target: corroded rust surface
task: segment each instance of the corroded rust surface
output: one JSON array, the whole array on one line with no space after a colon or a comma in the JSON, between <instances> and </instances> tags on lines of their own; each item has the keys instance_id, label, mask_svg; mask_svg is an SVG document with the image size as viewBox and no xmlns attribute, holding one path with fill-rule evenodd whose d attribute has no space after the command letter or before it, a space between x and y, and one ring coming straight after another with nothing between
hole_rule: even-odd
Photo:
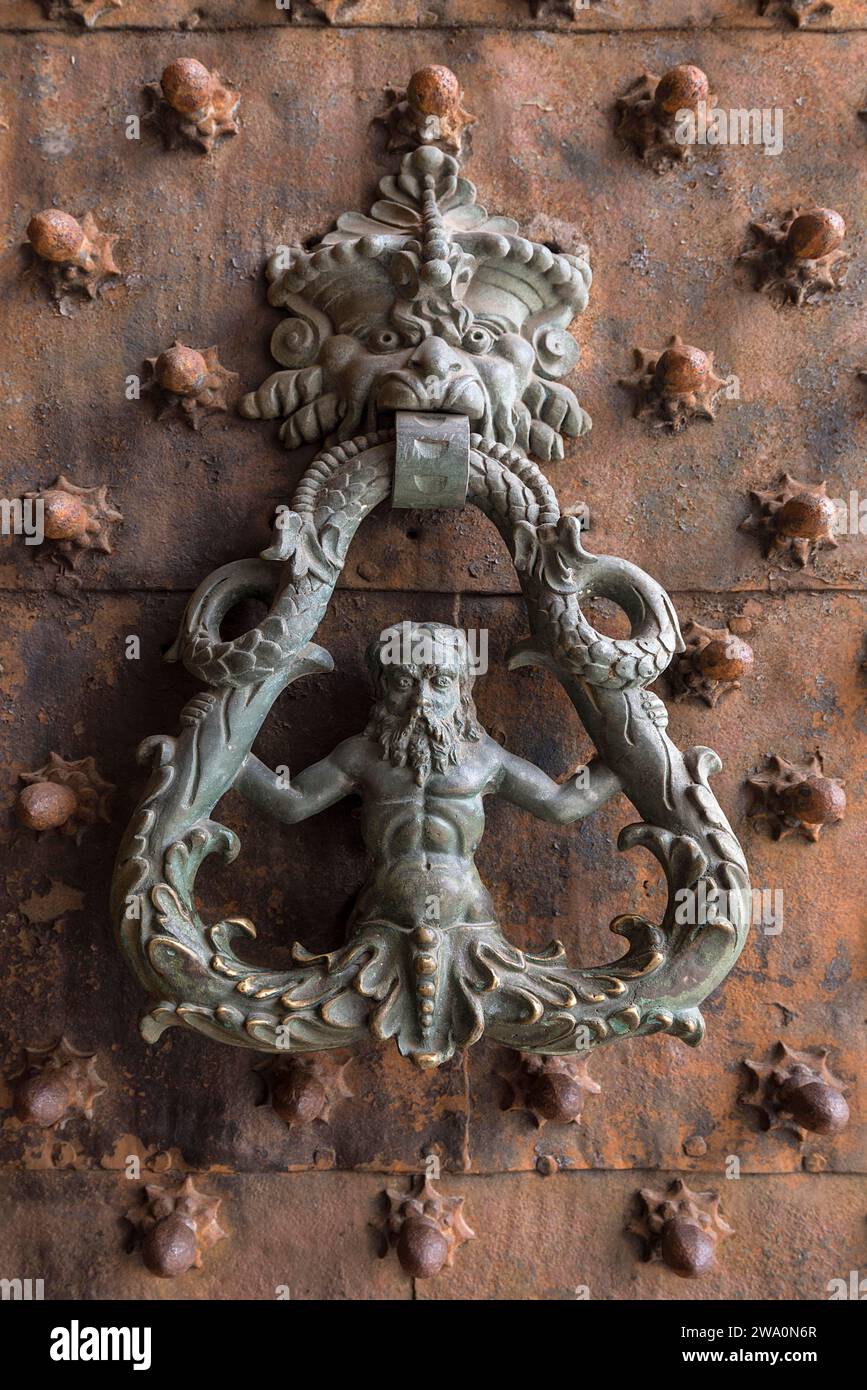
<instances>
[{"instance_id":1,"label":"corroded rust surface","mask_svg":"<svg viewBox=\"0 0 867 1390\"><path fill-rule=\"evenodd\" d=\"M203 1266L169 1280L154 1278L131 1247L131 1228L123 1217L142 1184L109 1174L19 1174L0 1177L0 1199L10 1215L0 1230L0 1265L28 1275L35 1262L21 1255L38 1239L40 1276L45 1278L45 1299L410 1299L666 1300L671 1299L827 1299L830 1279L848 1279L863 1255L863 1190L859 1179L833 1176L819 1182L807 1175L728 1181L716 1174L713 1183L734 1233L721 1244L716 1267L696 1280L683 1280L659 1263L642 1263L639 1240L627 1232L643 1177L628 1173L564 1174L550 1179L528 1174L442 1181L443 1196L464 1196L463 1214L477 1234L456 1253L454 1264L432 1279L412 1280L393 1253L382 1259L380 1228L387 1210L382 1176L370 1174L320 1174L211 1176L195 1184L221 1200L219 1218L228 1235L209 1251ZM655 1182L662 1188L675 1174L663 1171Z\"/></svg>"},{"instance_id":2,"label":"corroded rust surface","mask_svg":"<svg viewBox=\"0 0 867 1390\"><path fill-rule=\"evenodd\" d=\"M844 498L864 484L867 420L864 343L865 245L863 7L847 0L804 33L740 0L592 6L575 21L532 18L520 0L347 3L334 29L302 3L291 25L265 0L212 2L193 33L180 27L192 6L130 0L88 32L21 0L0 15L0 173L12 193L0 211L0 289L7 309L0 351L4 496L50 486L60 473L81 487L102 484L123 515L108 555L86 553L71 578L45 552L4 539L0 560L5 620L0 649L4 888L0 904L4 1074L14 1072L22 1048L67 1036L108 1082L93 1111L43 1131L1 1114L6 1250L27 1248L43 1232L54 1296L269 1297L284 1283L296 1298L411 1297L397 1260L375 1260L381 1189L436 1156L478 1235L423 1297L569 1297L584 1283L596 1298L824 1297L827 1280L859 1266L863 1228L854 1175L867 1169L859 988L866 962L857 899L867 852L864 815L867 720L865 537L847 536L803 570L763 549L739 524L785 470ZM590 504L589 547L635 560L669 588L682 620L736 628L755 651L754 672L712 710L692 698L671 706L671 734L679 746L712 743L725 765L714 786L742 841L758 888L784 894L782 931L755 930L735 972L708 1009L708 1038L696 1053L665 1037L595 1053L581 1124L536 1126L524 1111L504 1112L496 1049L482 1045L435 1073L418 1073L392 1051L362 1050L348 1062L346 1096L324 1120L290 1128L274 1113L253 1057L182 1034L149 1049L134 1030L141 998L112 943L105 901L114 850L135 798L137 741L173 727L192 680L163 661L190 590L215 565L259 551L311 454L281 450L273 427L219 413L197 431L124 394L128 377L175 340L212 345L248 390L270 369L262 259L277 243L319 236L344 207L364 207L386 168L385 89L427 62L455 67L474 115L468 170L483 203L565 250L587 240L595 277L574 382L595 426L550 473L563 502ZM404 615L490 629L491 673L477 685L479 714L493 735L559 777L590 752L558 687L540 671L505 672L505 652L527 630L505 548L480 516L379 512L357 539L320 639L335 657L336 673L299 681L277 705L256 751L297 770L355 730L368 701L362 657L369 636ZM537 948L555 933L579 961L620 953L606 926L614 912L664 901L656 865L640 851L618 855L613 839L634 816L621 799L588 824L557 832L494 805L479 867L516 942ZM346 806L292 830L254 822L238 797L225 814L243 841L240 861L207 877L207 907L252 916L270 960L296 936L312 949L337 945L363 868L357 826ZM615 101L637 75L694 61L724 106L782 108L785 149L774 159L751 147L700 150L685 166L656 176L614 137ZM814 308L777 310L736 264L750 221L813 199L844 214L851 262L845 287ZM129 1155L141 1157L144 1177L203 1170L202 1186L222 1197L228 1233L201 1270L166 1288L123 1250ZM721 1189L733 1229L710 1285L637 1263L635 1242L623 1234L636 1188L676 1176ZM756 1112L740 1104L746 1058L764 1058L779 1038L795 1049L836 1043L830 1066L846 1086L852 1121L836 1138L761 1131ZM127 141L124 118L146 111L142 90L177 56L196 56L240 87L241 132L208 156L189 148L166 152L153 131ZM713 353L717 373L738 375L740 396L673 437L635 418L623 387L635 343L662 347L672 333ZM93 303L55 305L21 249L32 214L54 204L115 234L123 279ZM845 779L847 818L812 843L773 839L747 821L747 779L773 753L799 763L819 748L829 775ZM81 846L55 830L40 839L12 816L20 773L42 766L54 749L70 760L97 754L101 775L119 787L110 824L93 826ZM745 1178L726 1183L721 1171L734 1154ZM125 658L127 636L141 637L141 659Z\"/></svg>"},{"instance_id":3,"label":"corroded rust surface","mask_svg":"<svg viewBox=\"0 0 867 1390\"><path fill-rule=\"evenodd\" d=\"M540 32L645 30L649 29L736 28L789 32L793 23L772 6L766 15L759 14L758 0L716 0L710 5L704 0L618 0L601 6L593 0L571 20L556 2L541 6L534 18L530 0L431 0L428 5L415 0L323 0L292 0L292 5L279 10L273 0L213 0L199 9L189 0L121 0L121 7L97 20L96 30L196 28L223 30L282 26L322 28L326 23L325 15L330 9L336 26L343 29L388 27L431 29L465 26ZM0 27L81 31L81 22L74 18L48 19L44 0L8 0ZM810 17L807 27L819 31L864 28L865 20L860 0L835 0L831 12Z\"/></svg>"},{"instance_id":4,"label":"corroded rust surface","mask_svg":"<svg viewBox=\"0 0 867 1390\"><path fill-rule=\"evenodd\" d=\"M6 467L12 489L49 484L61 469L82 486L104 480L129 521L110 570L86 567L83 584L144 588L192 587L213 566L264 546L274 505L287 499L309 455L286 455L269 425L216 415L196 435L157 414L154 398L125 400L127 375L146 376L144 360L175 340L218 345L221 359L251 388L269 371L268 339L278 315L265 305L261 260L277 243L321 235L343 206L364 207L387 161L384 129L366 124L382 109L384 85L429 59L454 63L479 112L468 169L486 206L511 212L537 237L565 247L589 240L595 279L589 308L575 328L584 353L574 378L595 425L550 472L563 502L590 505L592 547L634 559L671 588L748 589L813 585L817 579L767 562L756 539L736 529L750 513L749 490L771 488L785 469L844 498L857 483L867 440L867 388L856 372L863 364L865 124L858 120L866 39L859 36L701 34L692 38L563 36L544 44L528 35L367 33L302 30L259 34L177 36L169 53L161 36L142 34L126 59L124 35L95 32L75 48L62 35L5 39L0 162L16 197L2 211L0 276L11 326L0 349L5 416L14 445ZM620 145L613 132L615 97L646 64L661 70L686 56L700 62L721 102L782 108L785 150L770 158L754 147L703 150L685 167L656 176ZM504 591L516 587L504 548L481 519L381 515L351 554L344 581L355 586ZM816 308L777 310L735 263L751 219L809 195L845 214L851 262L846 288ZM243 93L243 131L209 156L186 148L168 153L145 126L140 142L125 139L124 118L143 109L141 90L175 53L195 53L236 82ZM634 344L661 345L674 332L714 353L717 373L738 376L740 400L723 400L716 423L699 420L673 438L632 417L632 399L617 380L630 372ZM31 215L54 201L75 215L92 208L101 226L119 234L117 252L126 280L93 303L59 315L19 250ZM860 584L867 550L863 536L822 554L816 568L822 587ZM0 566L3 587L42 587L51 581L31 550L17 547Z\"/></svg>"}]
</instances>

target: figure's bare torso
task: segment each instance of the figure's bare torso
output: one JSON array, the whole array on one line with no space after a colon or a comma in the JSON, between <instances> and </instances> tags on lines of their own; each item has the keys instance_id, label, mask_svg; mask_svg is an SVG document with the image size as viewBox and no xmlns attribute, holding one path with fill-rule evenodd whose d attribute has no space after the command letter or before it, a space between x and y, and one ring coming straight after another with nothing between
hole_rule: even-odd
<instances>
[{"instance_id":1,"label":"figure's bare torso","mask_svg":"<svg viewBox=\"0 0 867 1390\"><path fill-rule=\"evenodd\" d=\"M382 759L376 746L366 739L354 740L353 758L363 803L362 834L373 865L359 897L355 913L356 921L388 921L393 925L410 928L435 919L443 928L460 923L480 923L494 921L493 903L478 874L473 858L484 830L483 794L490 789L497 766L485 745L490 742L485 736L479 744L465 744L463 762L443 774L433 772L420 787L411 769L396 767Z\"/></svg>"}]
</instances>

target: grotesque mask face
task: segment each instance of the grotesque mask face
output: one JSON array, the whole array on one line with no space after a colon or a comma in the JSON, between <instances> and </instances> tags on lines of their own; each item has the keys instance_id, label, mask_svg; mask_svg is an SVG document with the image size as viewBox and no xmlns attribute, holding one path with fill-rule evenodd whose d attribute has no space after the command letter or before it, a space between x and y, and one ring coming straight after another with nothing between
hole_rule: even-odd
<instances>
[{"instance_id":1,"label":"grotesque mask face","mask_svg":"<svg viewBox=\"0 0 867 1390\"><path fill-rule=\"evenodd\" d=\"M565 327L586 305L591 272L583 258L558 254L518 236L511 218L491 218L476 204L474 186L459 176L457 162L434 147L423 147L405 157L399 177L384 179L370 217L346 213L318 250L282 249L269 262L270 301L288 309L291 316L275 329L271 352L288 369L274 374L242 403L242 412L253 418L286 417L280 433L288 447L322 441L329 445L385 426L395 409L466 414L473 430L487 440L531 452L544 460L563 457L562 434L581 435L591 424L571 390L554 381L574 366L579 350Z\"/></svg>"}]
</instances>

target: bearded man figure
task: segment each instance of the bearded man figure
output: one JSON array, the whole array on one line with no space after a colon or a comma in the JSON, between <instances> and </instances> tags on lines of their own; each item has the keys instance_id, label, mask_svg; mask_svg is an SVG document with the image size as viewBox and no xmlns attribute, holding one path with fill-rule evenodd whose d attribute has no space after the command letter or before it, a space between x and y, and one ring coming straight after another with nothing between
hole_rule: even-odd
<instances>
[{"instance_id":1,"label":"bearded man figure","mask_svg":"<svg viewBox=\"0 0 867 1390\"><path fill-rule=\"evenodd\" d=\"M377 698L364 732L341 743L328 756L286 783L250 753L235 786L263 810L288 824L305 820L354 792L362 798L362 831L371 866L352 913L353 939L368 939L373 949L387 952L393 973L388 979L389 1001L410 990L416 999L414 1030L402 1014L382 1034L396 1033L400 1050L424 1066L438 1065L458 1045L475 1041L482 1029L472 1008L466 1009L468 939L512 950L499 934L492 900L473 861L484 830L483 797L495 794L544 820L563 826L596 810L621 789L619 778L597 758L559 784L535 765L505 750L480 726L472 697L474 670L465 634L446 625L402 623L381 633L367 652ZM664 704L656 702L656 723L665 722Z\"/></svg>"}]
</instances>

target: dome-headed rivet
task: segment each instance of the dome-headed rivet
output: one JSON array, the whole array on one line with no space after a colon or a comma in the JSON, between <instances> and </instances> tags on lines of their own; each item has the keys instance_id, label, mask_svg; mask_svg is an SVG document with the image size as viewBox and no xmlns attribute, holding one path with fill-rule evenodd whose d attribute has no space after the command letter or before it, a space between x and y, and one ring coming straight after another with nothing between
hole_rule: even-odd
<instances>
[{"instance_id":1,"label":"dome-headed rivet","mask_svg":"<svg viewBox=\"0 0 867 1390\"><path fill-rule=\"evenodd\" d=\"M187 1177L175 1186L146 1185L141 1200L126 1212L126 1218L138 1233L142 1258L150 1272L161 1278L173 1278L183 1274L193 1267L201 1268L205 1253L227 1235L216 1219L222 1201L197 1190L191 1178Z\"/></svg>"},{"instance_id":2,"label":"dome-headed rivet","mask_svg":"<svg viewBox=\"0 0 867 1390\"><path fill-rule=\"evenodd\" d=\"M61 1068L26 1077L17 1084L13 1091L13 1112L22 1122L35 1124L41 1127L52 1127L67 1113L72 1101L70 1078Z\"/></svg>"},{"instance_id":3,"label":"dome-headed rivet","mask_svg":"<svg viewBox=\"0 0 867 1390\"><path fill-rule=\"evenodd\" d=\"M628 1223L627 1230L641 1239L645 1260L661 1262L679 1277L694 1278L704 1274L714 1266L718 1241L733 1234L732 1229L721 1214L719 1193L712 1191L692 1191L682 1179L678 1178L671 1183L667 1190L642 1189L638 1194L640 1210Z\"/></svg>"},{"instance_id":4,"label":"dome-headed rivet","mask_svg":"<svg viewBox=\"0 0 867 1390\"><path fill-rule=\"evenodd\" d=\"M778 307L788 302L798 306L818 301L825 294L839 290L845 278L845 253L843 249L846 227L843 217L832 208L812 207L791 209L782 214L773 214L750 224L751 241L737 258L753 269L755 289L769 296Z\"/></svg>"},{"instance_id":5,"label":"dome-headed rivet","mask_svg":"<svg viewBox=\"0 0 867 1390\"><path fill-rule=\"evenodd\" d=\"M668 1268L681 1277L694 1278L706 1272L714 1263L716 1240L693 1221L679 1217L665 1223L662 1230L660 1244L662 1259Z\"/></svg>"},{"instance_id":6,"label":"dome-headed rivet","mask_svg":"<svg viewBox=\"0 0 867 1390\"><path fill-rule=\"evenodd\" d=\"M754 665L754 655L752 647L743 639L734 635L730 635L724 638L714 638L696 654L695 663L702 675L709 679L730 682L737 680L749 673Z\"/></svg>"},{"instance_id":7,"label":"dome-headed rivet","mask_svg":"<svg viewBox=\"0 0 867 1390\"><path fill-rule=\"evenodd\" d=\"M822 754L818 750L804 763L791 762L777 755L771 755L763 770L748 777L747 782L754 800L747 813L750 820L756 823L766 822L776 840L798 833L812 842L817 840L823 827L843 820L847 805L842 780L825 776Z\"/></svg>"},{"instance_id":8,"label":"dome-headed rivet","mask_svg":"<svg viewBox=\"0 0 867 1390\"><path fill-rule=\"evenodd\" d=\"M398 1257L405 1272L415 1278L432 1278L442 1270L449 1253L449 1246L445 1236L434 1223L424 1218L410 1218L402 1226L396 1246Z\"/></svg>"},{"instance_id":9,"label":"dome-headed rivet","mask_svg":"<svg viewBox=\"0 0 867 1390\"><path fill-rule=\"evenodd\" d=\"M35 252L44 259L57 264L78 263L86 259L86 239L84 230L76 218L59 209L49 209L35 215L28 224L27 236Z\"/></svg>"},{"instance_id":10,"label":"dome-headed rivet","mask_svg":"<svg viewBox=\"0 0 867 1390\"><path fill-rule=\"evenodd\" d=\"M145 359L150 375L148 387L156 392L158 415L178 409L193 429L199 429L203 416L213 412L225 412L229 405L229 399L238 375L224 368L219 360L216 346L198 349L176 340L171 347L155 357Z\"/></svg>"},{"instance_id":11,"label":"dome-headed rivet","mask_svg":"<svg viewBox=\"0 0 867 1390\"><path fill-rule=\"evenodd\" d=\"M750 498L756 514L742 521L740 529L756 536L763 542L766 555L771 558L790 556L802 569L811 564L822 549L836 549L839 544L837 537L837 511L834 501L827 494L827 483L812 484L785 473L774 488L751 491Z\"/></svg>"},{"instance_id":12,"label":"dome-headed rivet","mask_svg":"<svg viewBox=\"0 0 867 1390\"><path fill-rule=\"evenodd\" d=\"M647 70L634 81L617 101L618 120L615 132L631 145L643 161L659 171L674 163L688 161L692 156L696 141L684 137L684 131L677 119L681 112L697 112L702 102L707 109L713 107L716 98L711 94L707 75L693 64L680 64L660 77Z\"/></svg>"},{"instance_id":13,"label":"dome-headed rivet","mask_svg":"<svg viewBox=\"0 0 867 1390\"><path fill-rule=\"evenodd\" d=\"M59 301L72 291L81 291L92 300L121 274L112 253L118 236L101 231L90 211L80 221L66 211L51 208L35 214L27 226L28 241L37 258L35 265L49 285L54 298Z\"/></svg>"},{"instance_id":14,"label":"dome-headed rivet","mask_svg":"<svg viewBox=\"0 0 867 1390\"><path fill-rule=\"evenodd\" d=\"M32 783L21 790L17 798L15 809L18 820L26 828L40 832L64 826L77 809L78 799L72 787L58 783L48 781Z\"/></svg>"},{"instance_id":15,"label":"dome-headed rivet","mask_svg":"<svg viewBox=\"0 0 867 1390\"><path fill-rule=\"evenodd\" d=\"M385 1241L384 1255L389 1247L396 1250L400 1263L406 1273L415 1278L431 1278L447 1266L451 1266L457 1249L474 1235L461 1214L465 1198L446 1196L437 1190L428 1176L413 1178L411 1193L387 1188L388 1212L383 1230Z\"/></svg>"},{"instance_id":16,"label":"dome-headed rivet","mask_svg":"<svg viewBox=\"0 0 867 1390\"><path fill-rule=\"evenodd\" d=\"M798 259L819 259L837 250L843 242L846 232L846 225L842 216L834 210L826 208L817 208L798 214L792 221L786 234L786 245L790 253Z\"/></svg>"},{"instance_id":17,"label":"dome-headed rivet","mask_svg":"<svg viewBox=\"0 0 867 1390\"><path fill-rule=\"evenodd\" d=\"M207 374L207 365L201 352L176 342L172 347L158 356L154 366L154 374L157 382L165 390L180 396L193 396L201 387Z\"/></svg>"},{"instance_id":18,"label":"dome-headed rivet","mask_svg":"<svg viewBox=\"0 0 867 1390\"><path fill-rule=\"evenodd\" d=\"M195 1262L197 1253L195 1225L177 1211L172 1214L159 1222L148 1232L142 1243L142 1258L150 1272L162 1278L171 1278L179 1276L191 1268Z\"/></svg>"},{"instance_id":19,"label":"dome-headed rivet","mask_svg":"<svg viewBox=\"0 0 867 1390\"><path fill-rule=\"evenodd\" d=\"M498 1066L497 1073L506 1084L507 1090L502 1105L502 1109L527 1111L540 1129L547 1122L562 1124L578 1123L588 1095L600 1092L600 1087L589 1074L587 1056L556 1057L530 1053L508 1054Z\"/></svg>"},{"instance_id":20,"label":"dome-headed rivet","mask_svg":"<svg viewBox=\"0 0 867 1390\"><path fill-rule=\"evenodd\" d=\"M77 1113L91 1119L95 1101L107 1088L97 1071L95 1054L81 1053L61 1037L56 1043L46 1046L24 1048L25 1060L20 1070L11 1078L13 1112L20 1121L50 1129L69 1115Z\"/></svg>"},{"instance_id":21,"label":"dome-headed rivet","mask_svg":"<svg viewBox=\"0 0 867 1390\"><path fill-rule=\"evenodd\" d=\"M73 540L81 538L88 531L89 517L87 508L80 498L70 493L55 489L50 489L40 495L43 506L43 526L45 538L52 540Z\"/></svg>"},{"instance_id":22,"label":"dome-headed rivet","mask_svg":"<svg viewBox=\"0 0 867 1390\"><path fill-rule=\"evenodd\" d=\"M160 83L164 96L174 110L183 115L191 115L203 109L207 104L214 86L214 79L210 71L200 62L193 58L181 58L170 63L163 71Z\"/></svg>"},{"instance_id":23,"label":"dome-headed rivet","mask_svg":"<svg viewBox=\"0 0 867 1390\"><path fill-rule=\"evenodd\" d=\"M219 138L236 134L239 129L237 114L241 97L233 84L220 74L209 70L198 60L190 57L177 59L166 66L159 82L148 83L144 90L149 109L144 120L155 125L161 132L166 148L171 149L178 143L190 142L209 154Z\"/></svg>"},{"instance_id":24,"label":"dome-headed rivet","mask_svg":"<svg viewBox=\"0 0 867 1390\"><path fill-rule=\"evenodd\" d=\"M750 1086L741 1096L742 1103L759 1110L764 1128L769 1130L792 1129L803 1140L808 1132L831 1136L839 1134L849 1122L849 1107L843 1092L843 1085L831 1072L827 1064L828 1047L820 1047L800 1051L779 1040L766 1061L744 1060L751 1077Z\"/></svg>"},{"instance_id":25,"label":"dome-headed rivet","mask_svg":"<svg viewBox=\"0 0 867 1390\"><path fill-rule=\"evenodd\" d=\"M463 94L458 77L446 66L433 64L422 67L412 74L405 91L393 87L387 88L388 108L376 118L388 128L390 149L403 150L421 146L436 146L460 154L466 128L473 124L476 118L463 108Z\"/></svg>"},{"instance_id":26,"label":"dome-headed rivet","mask_svg":"<svg viewBox=\"0 0 867 1390\"><path fill-rule=\"evenodd\" d=\"M847 1126L850 1115L849 1106L843 1094L833 1086L818 1079L794 1079L780 1086L778 1093L779 1106L791 1115L795 1123L812 1132L825 1135L837 1135Z\"/></svg>"},{"instance_id":27,"label":"dome-headed rivet","mask_svg":"<svg viewBox=\"0 0 867 1390\"><path fill-rule=\"evenodd\" d=\"M665 350L659 351L638 347L634 349L635 369L632 377L620 378L620 384L635 394L635 418L649 418L654 427L664 427L674 433L684 428L691 420L699 418L715 420L720 395L727 382L714 371L714 355L685 342L674 334Z\"/></svg>"},{"instance_id":28,"label":"dome-headed rivet","mask_svg":"<svg viewBox=\"0 0 867 1390\"><path fill-rule=\"evenodd\" d=\"M433 64L425 66L413 73L407 86L406 96L409 103L424 115L444 116L456 106L460 104L462 94L460 84L454 72L446 66Z\"/></svg>"},{"instance_id":29,"label":"dome-headed rivet","mask_svg":"<svg viewBox=\"0 0 867 1390\"><path fill-rule=\"evenodd\" d=\"M272 1089L271 1100L274 1110L287 1125L298 1124L308 1124L320 1117L327 1104L326 1090L321 1083L300 1068L290 1068L275 1079Z\"/></svg>"},{"instance_id":30,"label":"dome-headed rivet","mask_svg":"<svg viewBox=\"0 0 867 1390\"><path fill-rule=\"evenodd\" d=\"M667 71L660 79L654 95L654 107L667 115L673 115L681 110L697 110L700 102L707 103L710 91L707 75L697 66L690 64L680 64Z\"/></svg>"}]
</instances>

